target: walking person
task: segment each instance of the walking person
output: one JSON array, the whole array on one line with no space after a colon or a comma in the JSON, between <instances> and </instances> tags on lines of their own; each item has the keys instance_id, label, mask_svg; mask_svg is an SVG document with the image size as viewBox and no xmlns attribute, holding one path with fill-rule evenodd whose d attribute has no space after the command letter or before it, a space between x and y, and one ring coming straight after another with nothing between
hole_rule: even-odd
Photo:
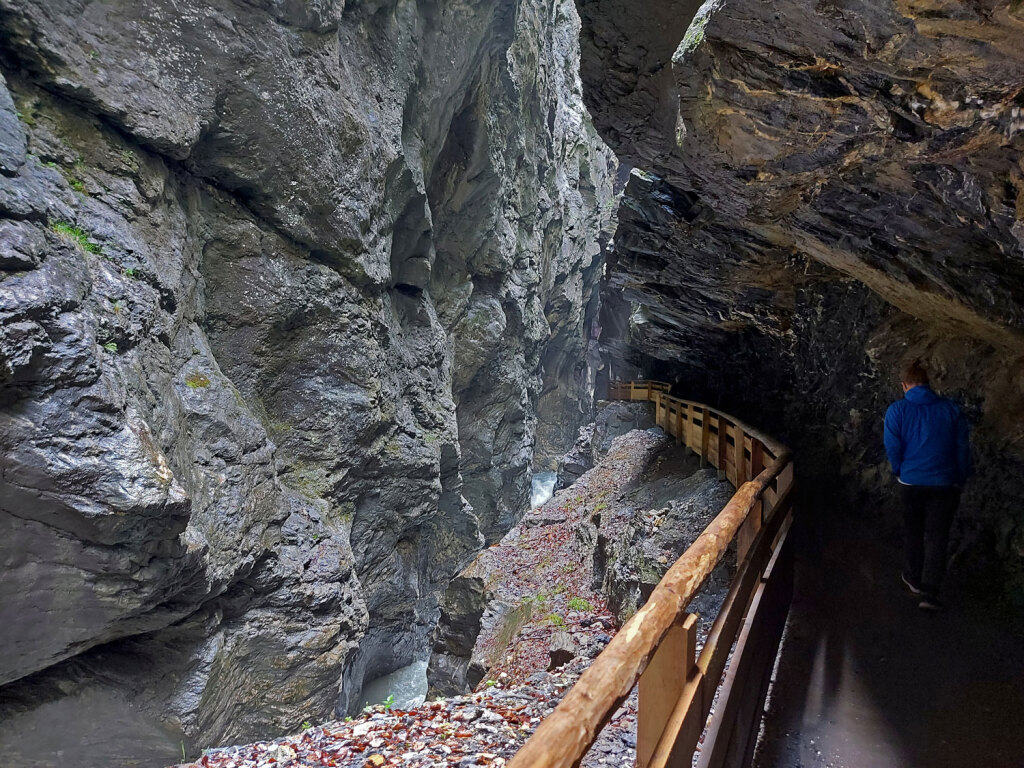
<instances>
[{"instance_id":1,"label":"walking person","mask_svg":"<svg viewBox=\"0 0 1024 768\"><path fill-rule=\"evenodd\" d=\"M930 388L928 374L920 361L914 361L902 369L900 378L905 396L888 407L884 421L884 444L894 474L899 482L903 506L906 558L902 579L912 593L920 598L919 607L928 610L939 610L943 607L938 595L946 570L949 535L963 485L972 472L969 442L969 427L959 408L952 400L939 396Z\"/></svg>"}]
</instances>

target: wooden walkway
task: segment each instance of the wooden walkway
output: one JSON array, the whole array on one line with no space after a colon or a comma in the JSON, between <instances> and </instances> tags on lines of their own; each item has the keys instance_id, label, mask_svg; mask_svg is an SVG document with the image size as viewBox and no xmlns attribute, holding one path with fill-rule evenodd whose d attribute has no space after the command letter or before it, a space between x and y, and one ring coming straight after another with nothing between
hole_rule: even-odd
<instances>
[{"instance_id":1,"label":"wooden walkway","mask_svg":"<svg viewBox=\"0 0 1024 768\"><path fill-rule=\"evenodd\" d=\"M755 765L759 768L963 768L1022 768L1024 764L1024 635L987 607L950 584L950 608L939 615L921 611L899 580L900 553L894 543L878 536L877 527L854 517L825 516L803 519L796 554L795 594Z\"/></svg>"},{"instance_id":2,"label":"wooden walkway","mask_svg":"<svg viewBox=\"0 0 1024 768\"><path fill-rule=\"evenodd\" d=\"M785 447L749 426L705 405L669 396L667 383L643 381L612 383L610 398L653 402L658 425L716 469L737 488L736 494L691 547L672 565L641 610L628 621L509 764L509 768L567 768L578 764L604 725L635 686L639 686L637 764L643 768L690 766L702 731L705 737L698 764L703 768L749 766L755 748L764 700L792 594L792 548L786 544L792 519L793 464ZM698 658L695 652L696 618L685 610L734 540L738 565L729 592ZM713 715L708 719L717 691L718 699Z\"/></svg>"}]
</instances>

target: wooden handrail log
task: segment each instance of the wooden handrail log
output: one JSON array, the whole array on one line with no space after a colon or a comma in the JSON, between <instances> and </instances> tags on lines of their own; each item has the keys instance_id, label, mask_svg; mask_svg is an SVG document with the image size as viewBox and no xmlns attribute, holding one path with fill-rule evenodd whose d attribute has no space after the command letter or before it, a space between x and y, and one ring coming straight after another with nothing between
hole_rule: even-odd
<instances>
[{"instance_id":1,"label":"wooden handrail log","mask_svg":"<svg viewBox=\"0 0 1024 768\"><path fill-rule=\"evenodd\" d=\"M746 615L747 602L761 580L768 558L777 554L769 545L792 519L788 514L792 499L788 488L765 526L758 532L753 546L745 559L739 565L727 595L712 626L705 639L701 652L687 681L687 685L668 718L654 750L646 766L653 768L689 764L693 749L700 735L700 727L706 720L714 700L714 691L727 665L732 647Z\"/></svg>"},{"instance_id":2,"label":"wooden handrail log","mask_svg":"<svg viewBox=\"0 0 1024 768\"><path fill-rule=\"evenodd\" d=\"M644 605L622 628L566 695L555 711L542 722L533 735L508 764L510 768L564 768L578 765L600 730L630 693L664 636L672 626L685 618L687 606L719 562L739 529L766 488L789 462L788 452L783 452L758 477L743 484L699 537L668 570Z\"/></svg>"},{"instance_id":3,"label":"wooden handrail log","mask_svg":"<svg viewBox=\"0 0 1024 768\"><path fill-rule=\"evenodd\" d=\"M764 491L786 468L792 459L790 451L783 447L778 456L751 481L759 486L758 496L760 496Z\"/></svg>"}]
</instances>

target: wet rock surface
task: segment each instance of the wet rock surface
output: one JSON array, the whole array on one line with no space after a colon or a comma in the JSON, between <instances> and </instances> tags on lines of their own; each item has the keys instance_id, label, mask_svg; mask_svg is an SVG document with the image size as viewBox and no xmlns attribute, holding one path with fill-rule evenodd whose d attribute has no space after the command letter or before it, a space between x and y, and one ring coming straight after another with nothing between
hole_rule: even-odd
<instances>
[{"instance_id":1,"label":"wet rock surface","mask_svg":"<svg viewBox=\"0 0 1024 768\"><path fill-rule=\"evenodd\" d=\"M603 375L665 378L684 397L710 402L774 435L796 450L802 487L816 510L843 508L894 536L899 507L881 446L881 414L899 395L896 368L907 358L922 357L940 391L961 401L974 427L977 476L965 489L953 571L981 593L1020 603L1024 581L1024 519L1015 500L1024 492L1024 442L1019 426L1024 407L1021 371L1024 364L1024 243L1022 53L1018 44L1024 19L1015 3L787 2L657 0L635 14L620 0L580 3L584 91L599 130L624 162L635 167L626 190L602 299L602 348L609 364Z\"/></svg>"},{"instance_id":2,"label":"wet rock surface","mask_svg":"<svg viewBox=\"0 0 1024 768\"><path fill-rule=\"evenodd\" d=\"M612 158L595 135L579 97L576 13L561 0L463 5L380 3L148 3L138 7L4 0L0 4L0 506L0 686L0 738L12 763L98 765L169 762L180 749L271 735L357 705L362 684L422 657L447 583L487 541L500 539L526 507L538 405L544 391L583 393L579 383L561 382L562 357L589 343L582 330L610 196ZM65 721L157 734L148 749L127 739L97 751L71 733L52 739L45 724L56 710Z\"/></svg>"},{"instance_id":3,"label":"wet rock surface","mask_svg":"<svg viewBox=\"0 0 1024 768\"><path fill-rule=\"evenodd\" d=\"M548 671L552 671L561 667L575 658L579 650L575 641L572 636L565 632L556 632L552 637L549 644L549 660Z\"/></svg>"},{"instance_id":4,"label":"wet rock surface","mask_svg":"<svg viewBox=\"0 0 1024 768\"><path fill-rule=\"evenodd\" d=\"M505 679L512 684L524 682L533 674L548 669L552 636L566 632L578 646L589 645L593 639L606 633L612 625L612 617L605 609L605 598L593 581L594 548L598 533L593 520L621 491L641 481L649 464L668 442L660 429L645 431L633 431L619 437L603 461L580 478L573 486L559 491L545 504L531 512L497 544L481 552L459 577L482 579L489 597L469 663L488 680Z\"/></svg>"},{"instance_id":5,"label":"wet rock surface","mask_svg":"<svg viewBox=\"0 0 1024 768\"><path fill-rule=\"evenodd\" d=\"M483 617L491 598L485 586L485 579L478 577L460 576L453 579L441 599L441 612L434 635L427 675L429 683L429 696L434 697L447 697L475 688L486 670L471 664L472 654L480 630Z\"/></svg>"},{"instance_id":6,"label":"wet rock surface","mask_svg":"<svg viewBox=\"0 0 1024 768\"><path fill-rule=\"evenodd\" d=\"M600 513L595 554L594 583L607 598L609 609L619 622L626 620L642 606L664 574L681 553L695 540L733 495L735 489L711 468L699 469L700 462L684 448L674 447L663 452L649 468L643 484L624 494ZM713 573L691 611L701 613L709 626L718 609L710 610L704 600L707 595L719 596L728 586L730 568L735 568L735 552L732 546L721 564Z\"/></svg>"},{"instance_id":7,"label":"wet rock surface","mask_svg":"<svg viewBox=\"0 0 1024 768\"><path fill-rule=\"evenodd\" d=\"M613 439L636 429L646 430L655 426L652 408L645 402L598 401L594 404L596 409L595 421L580 428L575 442L571 450L562 456L558 464L558 487L569 486L610 452Z\"/></svg>"}]
</instances>

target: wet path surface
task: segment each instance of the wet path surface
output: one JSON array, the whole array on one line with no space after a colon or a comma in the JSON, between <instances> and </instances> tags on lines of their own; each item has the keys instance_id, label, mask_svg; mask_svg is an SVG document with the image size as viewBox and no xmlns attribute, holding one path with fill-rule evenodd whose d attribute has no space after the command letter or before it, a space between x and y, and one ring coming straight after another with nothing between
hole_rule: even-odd
<instances>
[{"instance_id":1,"label":"wet path surface","mask_svg":"<svg viewBox=\"0 0 1024 768\"><path fill-rule=\"evenodd\" d=\"M797 562L796 591L755 765L759 768L962 768L966 766L1017 768L1024 766L1024 638L1019 631L952 588L945 613L924 613L899 581L898 553L890 544L874 542L863 524L839 522L826 538L804 531Z\"/></svg>"}]
</instances>

